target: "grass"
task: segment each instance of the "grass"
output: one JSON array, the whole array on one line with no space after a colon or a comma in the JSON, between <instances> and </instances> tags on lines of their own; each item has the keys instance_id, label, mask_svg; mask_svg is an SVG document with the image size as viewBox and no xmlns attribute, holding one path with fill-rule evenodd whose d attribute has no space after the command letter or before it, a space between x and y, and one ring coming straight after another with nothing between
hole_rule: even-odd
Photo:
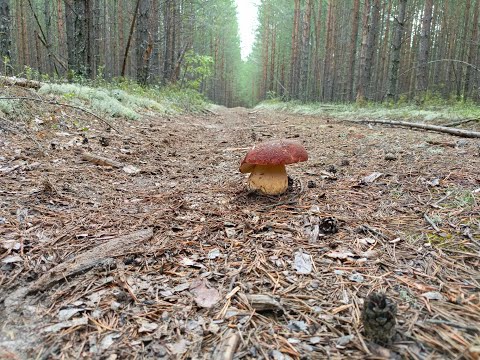
<instances>
[{"instance_id":1,"label":"grass","mask_svg":"<svg viewBox=\"0 0 480 360\"><path fill-rule=\"evenodd\" d=\"M284 102L276 100L271 100L265 101L256 106L256 109L283 111L296 114L307 115L313 115L332 116L337 118L349 120L364 119L375 119L398 120L421 122L444 121L446 122L472 118L480 118L480 107L476 104L470 101L450 101L435 99L428 100L421 106L412 103L400 102L398 104L384 103L368 103L364 106L360 106L354 103L301 103L296 101Z\"/></svg>"}]
</instances>

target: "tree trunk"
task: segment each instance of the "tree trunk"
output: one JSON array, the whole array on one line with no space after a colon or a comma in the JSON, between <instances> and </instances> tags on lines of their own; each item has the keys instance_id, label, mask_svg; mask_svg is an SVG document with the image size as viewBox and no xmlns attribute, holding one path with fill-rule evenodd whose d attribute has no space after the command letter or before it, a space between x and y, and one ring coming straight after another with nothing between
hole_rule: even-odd
<instances>
[{"instance_id":1,"label":"tree trunk","mask_svg":"<svg viewBox=\"0 0 480 360\"><path fill-rule=\"evenodd\" d=\"M335 0L331 0L328 2L327 15L327 24L325 48L325 56L323 72L323 100L328 101L333 100L333 76L332 72L334 55L333 38L334 26L333 28L334 16L334 10L335 6L334 4Z\"/></svg>"},{"instance_id":2,"label":"tree trunk","mask_svg":"<svg viewBox=\"0 0 480 360\"><path fill-rule=\"evenodd\" d=\"M419 100L422 101L424 100L425 93L428 87L428 59L430 42L429 41L432 16L433 0L426 0L425 3L424 12L422 20L422 26L420 38L418 58L417 78L416 95Z\"/></svg>"},{"instance_id":3,"label":"tree trunk","mask_svg":"<svg viewBox=\"0 0 480 360\"><path fill-rule=\"evenodd\" d=\"M45 39L48 47L50 47L52 43L52 33L51 28L52 28L51 24L52 20L51 15L51 6L50 1L45 1L44 4L45 29ZM44 66L46 73L51 74L53 73L53 61L52 61L50 53L48 55L48 60ZM47 51L49 52L48 49L47 47Z\"/></svg>"},{"instance_id":4,"label":"tree trunk","mask_svg":"<svg viewBox=\"0 0 480 360\"><path fill-rule=\"evenodd\" d=\"M57 0L57 23L58 49L58 53L61 59L68 59L68 52L65 45L67 44L65 27L65 23L64 2L61 0ZM61 75L65 74L62 71Z\"/></svg>"},{"instance_id":5,"label":"tree trunk","mask_svg":"<svg viewBox=\"0 0 480 360\"><path fill-rule=\"evenodd\" d=\"M153 45L149 38L149 15L152 9L152 4L151 0L140 0L140 4L138 10L138 18L136 32L136 41L137 73L137 82L146 86L149 74L149 66Z\"/></svg>"},{"instance_id":6,"label":"tree trunk","mask_svg":"<svg viewBox=\"0 0 480 360\"><path fill-rule=\"evenodd\" d=\"M299 40L300 13L300 0L295 0L294 9L294 23L292 33L291 59L290 66L290 75L289 92L291 98L297 98L297 87L298 79L296 75L297 73L298 56Z\"/></svg>"},{"instance_id":7,"label":"tree trunk","mask_svg":"<svg viewBox=\"0 0 480 360\"><path fill-rule=\"evenodd\" d=\"M68 68L69 72L75 72L77 71L77 65L75 49L75 12L74 12L72 0L64 0L65 9L66 29L67 46L68 60ZM72 74L70 73L69 78Z\"/></svg>"},{"instance_id":8,"label":"tree trunk","mask_svg":"<svg viewBox=\"0 0 480 360\"><path fill-rule=\"evenodd\" d=\"M346 94L348 100L353 100L353 92L355 77L355 65L357 44L358 32L359 18L360 0L354 0L354 5L352 13L352 27L350 36L349 49L348 59L349 65L347 69L347 73L346 77L347 85Z\"/></svg>"},{"instance_id":9,"label":"tree trunk","mask_svg":"<svg viewBox=\"0 0 480 360\"><path fill-rule=\"evenodd\" d=\"M322 15L322 0L317 3L318 8L315 14L315 48L314 55L312 58L312 62L311 66L313 73L313 80L312 99L319 99L321 96L321 84L323 80L322 77L322 64L321 55L322 43L321 39L322 31L322 23L321 19Z\"/></svg>"},{"instance_id":10,"label":"tree trunk","mask_svg":"<svg viewBox=\"0 0 480 360\"><path fill-rule=\"evenodd\" d=\"M367 75L368 71L367 67L370 65L367 62L367 54L368 50L367 48L369 28L368 25L369 20L369 16L371 5L370 0L365 0L362 22L362 39L360 53L360 59L359 78L357 86L357 90L356 99L357 103L363 103L365 100L365 94L367 86Z\"/></svg>"},{"instance_id":11,"label":"tree trunk","mask_svg":"<svg viewBox=\"0 0 480 360\"><path fill-rule=\"evenodd\" d=\"M164 23L165 49L164 54L163 73L163 77L164 83L168 83L171 80L172 76L173 69L175 37L174 36L174 14L173 7L175 6L172 0L165 0L164 7Z\"/></svg>"},{"instance_id":12,"label":"tree trunk","mask_svg":"<svg viewBox=\"0 0 480 360\"><path fill-rule=\"evenodd\" d=\"M470 64L477 64L476 54L478 47L480 39L479 38L479 22L480 0L476 0L476 4L474 6L473 24L472 28L472 32L469 51L467 61ZM464 100L471 96L472 86L472 69L469 65L466 70L465 81L464 85L463 94Z\"/></svg>"},{"instance_id":13,"label":"tree trunk","mask_svg":"<svg viewBox=\"0 0 480 360\"><path fill-rule=\"evenodd\" d=\"M392 52L391 59L391 68L388 87L387 98L392 100L396 99L398 95L397 92L398 74L400 62L401 47L402 43L402 38L404 31L405 18L406 12L406 8L407 0L399 0L398 17L394 19L396 23L395 25L394 36L393 38L391 52Z\"/></svg>"},{"instance_id":14,"label":"tree trunk","mask_svg":"<svg viewBox=\"0 0 480 360\"><path fill-rule=\"evenodd\" d=\"M11 20L10 13L9 0L1 0L0 3L0 60L1 72L6 76L11 75L11 64L10 66L11 58Z\"/></svg>"},{"instance_id":15,"label":"tree trunk","mask_svg":"<svg viewBox=\"0 0 480 360\"><path fill-rule=\"evenodd\" d=\"M378 27L380 11L380 0L374 0L371 9L371 18L370 27L368 32L367 43L367 48L366 61L367 65L365 69L366 82L367 98L372 97L369 90L374 62L374 55L376 47Z\"/></svg>"},{"instance_id":16,"label":"tree trunk","mask_svg":"<svg viewBox=\"0 0 480 360\"><path fill-rule=\"evenodd\" d=\"M121 75L124 78L126 74L126 70L128 55L135 26L135 24L137 17L139 7L140 3L143 0L137 0L137 1L134 13L127 42L124 55L122 68Z\"/></svg>"}]
</instances>

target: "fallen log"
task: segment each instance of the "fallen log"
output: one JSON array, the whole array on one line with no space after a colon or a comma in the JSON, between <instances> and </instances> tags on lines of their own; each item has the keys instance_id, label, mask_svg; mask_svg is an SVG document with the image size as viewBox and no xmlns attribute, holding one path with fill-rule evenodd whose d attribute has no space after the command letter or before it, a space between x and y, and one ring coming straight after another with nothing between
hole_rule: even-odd
<instances>
[{"instance_id":1,"label":"fallen log","mask_svg":"<svg viewBox=\"0 0 480 360\"><path fill-rule=\"evenodd\" d=\"M44 84L38 81L22 78L12 77L0 76L0 84L8 85L13 86L18 86L28 88L32 88L37 90Z\"/></svg>"},{"instance_id":2,"label":"fallen log","mask_svg":"<svg viewBox=\"0 0 480 360\"><path fill-rule=\"evenodd\" d=\"M375 120L366 119L362 120L349 120L347 121L358 123L371 123L387 125L415 128L440 132L463 137L474 138L480 138L480 132L477 132L463 129L459 129L442 126L432 125L421 123L414 123L401 121L383 120Z\"/></svg>"}]
</instances>

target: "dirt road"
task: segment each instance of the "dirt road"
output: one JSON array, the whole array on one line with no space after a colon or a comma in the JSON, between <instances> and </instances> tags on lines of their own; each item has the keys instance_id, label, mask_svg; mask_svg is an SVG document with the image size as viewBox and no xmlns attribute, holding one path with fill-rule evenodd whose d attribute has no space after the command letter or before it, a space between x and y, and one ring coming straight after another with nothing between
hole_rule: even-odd
<instances>
[{"instance_id":1,"label":"dirt road","mask_svg":"<svg viewBox=\"0 0 480 360\"><path fill-rule=\"evenodd\" d=\"M478 356L479 300L480 225L479 220L479 141L417 131L354 124L328 119L237 109L217 108L209 115L160 116L152 114L139 122L116 121L117 133L92 119L82 118L89 131L69 123L2 124L0 142L1 299L0 358L78 359L183 358L227 359L228 349L234 348L235 359L315 359L336 358L363 359L367 356L403 356L407 358L455 358L461 354L472 359ZM237 170L246 151L257 141L280 137L297 139L307 147L310 161L287 167L294 184L287 194L277 197L256 196L245 191L245 176ZM372 345L362 334L361 311L366 295L381 289L398 304L398 336L389 349ZM85 160L84 153L114 161L112 167ZM339 232L329 233L322 226L327 219L336 223Z\"/></svg>"}]
</instances>

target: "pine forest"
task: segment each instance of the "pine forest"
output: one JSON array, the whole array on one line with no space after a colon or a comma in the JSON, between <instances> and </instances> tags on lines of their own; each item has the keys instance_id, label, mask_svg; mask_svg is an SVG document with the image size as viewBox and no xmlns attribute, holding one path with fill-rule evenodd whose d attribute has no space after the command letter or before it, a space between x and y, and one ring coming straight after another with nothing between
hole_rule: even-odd
<instances>
[{"instance_id":1,"label":"pine forest","mask_svg":"<svg viewBox=\"0 0 480 360\"><path fill-rule=\"evenodd\" d=\"M480 0L0 0L0 360L150 360L363 360L367 359L444 360L480 360Z\"/></svg>"}]
</instances>

